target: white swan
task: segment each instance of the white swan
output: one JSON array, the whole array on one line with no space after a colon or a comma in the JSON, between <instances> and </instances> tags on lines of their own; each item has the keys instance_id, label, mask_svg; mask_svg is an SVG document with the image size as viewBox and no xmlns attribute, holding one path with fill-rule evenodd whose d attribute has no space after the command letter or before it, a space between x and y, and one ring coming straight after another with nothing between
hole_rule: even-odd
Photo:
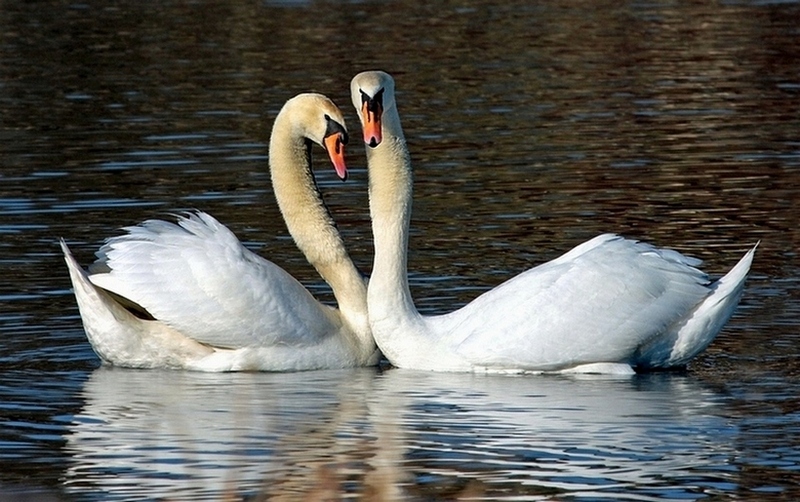
<instances>
[{"instance_id":1,"label":"white swan","mask_svg":"<svg viewBox=\"0 0 800 502\"><path fill-rule=\"evenodd\" d=\"M374 265L368 288L369 319L377 345L393 365L404 368L446 371L550 372L567 371L630 373L635 368L664 368L684 365L711 342L737 306L755 249L750 250L724 278L710 284L705 274L693 267L701 263L670 250L659 249L611 234L602 235L584 243L558 258L529 270L487 292L456 312L437 316L422 316L414 306L407 279L407 248L412 195L412 174L410 160L396 105L393 78L384 72L362 72L351 81L351 96L362 123L367 148L371 213L375 248Z\"/></svg>"},{"instance_id":2,"label":"white swan","mask_svg":"<svg viewBox=\"0 0 800 502\"><path fill-rule=\"evenodd\" d=\"M179 218L177 225L155 219L127 229L127 234L109 239L98 252L98 260L89 276L76 262L65 243L61 241L84 327L91 345L103 361L120 366L147 368L161 367L213 371L261 370L266 371L285 371L373 365L380 357L369 329L366 306L366 282L350 258L315 185L311 168L311 141L324 146L339 176L345 179L344 148L347 138L342 112L326 97L316 94L302 94L288 101L275 120L269 146L269 161L276 198L295 243L332 288L340 309L321 304L294 278L278 266L245 249L232 232L209 215L198 211Z\"/></svg>"}]
</instances>

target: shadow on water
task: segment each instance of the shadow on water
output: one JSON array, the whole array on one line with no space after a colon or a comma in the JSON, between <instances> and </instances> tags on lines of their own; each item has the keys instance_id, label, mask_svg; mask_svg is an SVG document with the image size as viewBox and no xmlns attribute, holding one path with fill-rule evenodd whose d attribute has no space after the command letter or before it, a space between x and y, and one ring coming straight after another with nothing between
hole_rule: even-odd
<instances>
[{"instance_id":1,"label":"shadow on water","mask_svg":"<svg viewBox=\"0 0 800 502\"><path fill-rule=\"evenodd\" d=\"M541 498L725 499L798 498L798 321L800 317L798 199L800 180L800 5L794 1L658 2L426 2L175 2L110 4L6 1L0 3L0 461L0 487L31 486L52 490L53 497L83 500L125 499L148 490L172 499L269 494L276 499L300 499L314 489L387 498ZM761 242L740 308L715 342L682 374L646 375L624 380L507 378L364 371L290 375L206 375L101 369L86 341L56 241L64 236L85 265L104 239L126 225L190 208L207 210L232 229L248 246L285 268L327 302L332 296L289 239L273 198L265 162L271 121L285 100L300 91L322 91L341 105L355 131L347 84L356 71L375 68L391 71L397 79L399 104L416 171L409 267L414 298L424 313L449 311L512 276L602 232L612 231L701 257L711 275L722 275L756 240ZM342 186L316 150L318 181L356 263L368 273L372 254L363 151L355 140L348 149L351 179Z\"/></svg>"}]
</instances>

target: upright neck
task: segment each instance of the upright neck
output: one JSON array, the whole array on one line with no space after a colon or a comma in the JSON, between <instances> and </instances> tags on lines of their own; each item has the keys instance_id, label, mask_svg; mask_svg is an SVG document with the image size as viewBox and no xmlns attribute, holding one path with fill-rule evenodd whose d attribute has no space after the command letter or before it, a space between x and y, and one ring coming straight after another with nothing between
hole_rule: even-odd
<instances>
[{"instance_id":1,"label":"upright neck","mask_svg":"<svg viewBox=\"0 0 800 502\"><path fill-rule=\"evenodd\" d=\"M411 215L413 178L408 150L396 108L391 108L383 113L383 141L376 147L367 149L369 172L369 195L375 251L374 263L368 291L370 318L373 330L384 320L390 326L418 317L409 289L407 273L407 253L409 225Z\"/></svg>"},{"instance_id":2,"label":"upright neck","mask_svg":"<svg viewBox=\"0 0 800 502\"><path fill-rule=\"evenodd\" d=\"M282 113L275 120L270 145L269 160L274 193L287 227L297 246L322 277L331 286L342 314L363 325L366 331L366 283L347 253L339 233L316 187L311 169L310 142L293 131L291 125Z\"/></svg>"}]
</instances>

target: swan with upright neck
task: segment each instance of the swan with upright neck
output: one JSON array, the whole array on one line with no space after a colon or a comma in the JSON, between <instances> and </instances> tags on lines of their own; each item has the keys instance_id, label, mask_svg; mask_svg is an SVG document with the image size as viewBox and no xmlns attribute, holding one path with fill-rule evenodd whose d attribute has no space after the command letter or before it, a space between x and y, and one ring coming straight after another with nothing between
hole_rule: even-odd
<instances>
[{"instance_id":1,"label":"swan with upright neck","mask_svg":"<svg viewBox=\"0 0 800 502\"><path fill-rule=\"evenodd\" d=\"M319 303L308 290L283 269L245 248L231 231L205 212L195 212L179 217L177 224L154 219L126 229L128 233L109 239L99 251L91 275L81 268L62 239L62 246L84 327L91 345L104 362L120 366L143 368L177 368L206 371L236 371L241 370L286 371L375 365L379 355L369 329L366 304L366 281L350 258L314 183L310 157L313 142L324 146L340 178L347 176L343 150L348 138L342 113L328 98L318 94L302 94L288 100L274 121L269 148L269 163L276 198L293 240L332 289L339 309Z\"/></svg>"},{"instance_id":2,"label":"swan with upright neck","mask_svg":"<svg viewBox=\"0 0 800 502\"><path fill-rule=\"evenodd\" d=\"M444 315L422 316L415 308L408 284L407 251L412 199L412 172L410 158L396 105L393 78L380 70L360 73L351 81L351 98L361 121L368 162L370 202L375 252L373 268L368 288L369 321L378 346L393 365L403 368L443 371L632 373L636 369L681 367L710 344L737 307L756 248L751 249L727 275L713 283L696 267L700 262L683 255L611 234L597 236L556 259L533 268L484 293L460 309Z\"/></svg>"}]
</instances>

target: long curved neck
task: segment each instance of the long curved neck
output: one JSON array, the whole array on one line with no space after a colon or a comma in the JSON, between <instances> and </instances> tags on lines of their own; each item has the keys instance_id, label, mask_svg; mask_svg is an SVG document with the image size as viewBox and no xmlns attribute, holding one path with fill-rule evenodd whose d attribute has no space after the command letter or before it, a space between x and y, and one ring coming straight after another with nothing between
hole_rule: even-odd
<instances>
[{"instance_id":1,"label":"long curved neck","mask_svg":"<svg viewBox=\"0 0 800 502\"><path fill-rule=\"evenodd\" d=\"M315 184L311 168L311 145L309 141L293 130L291 122L282 112L275 120L269 148L269 162L275 196L288 229L298 247L332 289L340 309L345 316L353 316L350 321L357 319L366 326L366 290L365 281L350 258L340 236Z\"/></svg>"},{"instance_id":2,"label":"long curved neck","mask_svg":"<svg viewBox=\"0 0 800 502\"><path fill-rule=\"evenodd\" d=\"M383 113L383 139L379 146L367 149L369 176L369 195L375 251L373 269L368 290L370 318L374 334L382 322L386 322L387 327L411 322L419 317L409 290L407 271L407 250L410 218L411 214L413 177L409 155L397 110L393 107Z\"/></svg>"}]
</instances>

